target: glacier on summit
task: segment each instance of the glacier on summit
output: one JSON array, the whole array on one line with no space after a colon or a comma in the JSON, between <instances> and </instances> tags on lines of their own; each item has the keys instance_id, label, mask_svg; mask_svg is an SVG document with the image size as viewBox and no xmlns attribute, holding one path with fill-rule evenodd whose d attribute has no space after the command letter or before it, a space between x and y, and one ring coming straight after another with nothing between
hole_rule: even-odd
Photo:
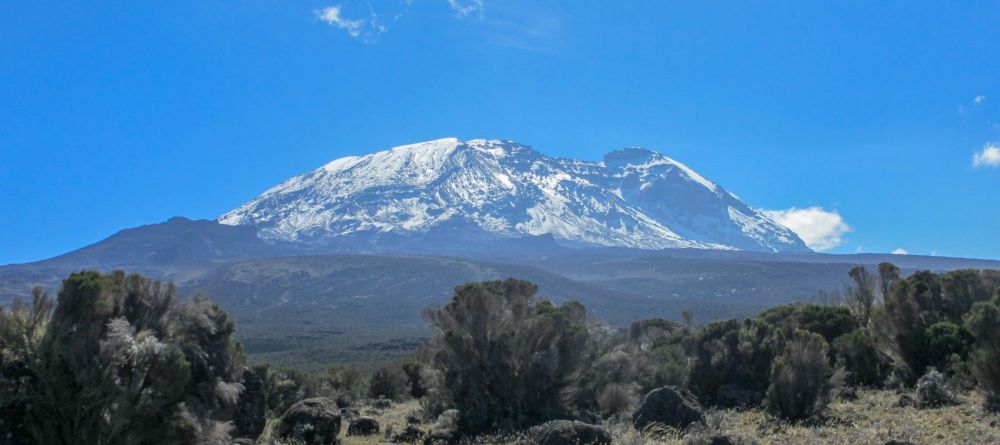
<instances>
[{"instance_id":1,"label":"glacier on summit","mask_svg":"<svg viewBox=\"0 0 1000 445\"><path fill-rule=\"evenodd\" d=\"M260 238L303 243L324 243L346 236L354 237L419 234L434 231L480 231L502 237L550 236L561 242L578 245L613 246L648 249L677 248L728 249L776 252L810 252L796 234L688 167L657 152L631 147L606 154L600 163L549 157L513 141L475 139L468 141L449 138L397 147L367 155L339 158L315 170L287 180L217 219L222 224L255 226Z\"/></svg>"}]
</instances>

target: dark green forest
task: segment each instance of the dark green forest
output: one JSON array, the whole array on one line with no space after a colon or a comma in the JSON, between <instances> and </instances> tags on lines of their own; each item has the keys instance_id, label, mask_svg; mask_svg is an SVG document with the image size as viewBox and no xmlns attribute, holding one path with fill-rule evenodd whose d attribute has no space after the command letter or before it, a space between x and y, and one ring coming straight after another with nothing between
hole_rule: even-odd
<instances>
[{"instance_id":1,"label":"dark green forest","mask_svg":"<svg viewBox=\"0 0 1000 445\"><path fill-rule=\"evenodd\" d=\"M133 274L81 272L66 277L55 299L40 290L0 311L0 445L138 444L339 443L344 420L349 436L364 436L380 430L377 422L357 410L407 401L419 407L402 425L385 426L384 437L398 443L477 443L477 437L517 436L532 443L610 443L611 437L600 425L608 419L626 419L639 434L652 437L706 423L703 408L762 409L776 421L807 425L827 418L829 404L862 388L911 392L914 406L927 409L954 404L956 392L982 393L982 408L992 413L1000 409L1000 271L917 272L903 278L896 266L884 263L871 270L859 266L850 271L850 287L839 301L822 304L800 303L772 307L751 318L696 323L698 314L683 313L683 323L659 318L635 321L626 329L615 328L595 318L582 304L570 301L558 305L536 298L537 285L516 279L459 285L447 305L425 309L423 315L436 334L406 360L368 372L333 362L321 373L249 364L235 334L238 327L222 308L201 297L178 302L174 286ZM555 436L572 438L570 442L546 442Z\"/></svg>"}]
</instances>

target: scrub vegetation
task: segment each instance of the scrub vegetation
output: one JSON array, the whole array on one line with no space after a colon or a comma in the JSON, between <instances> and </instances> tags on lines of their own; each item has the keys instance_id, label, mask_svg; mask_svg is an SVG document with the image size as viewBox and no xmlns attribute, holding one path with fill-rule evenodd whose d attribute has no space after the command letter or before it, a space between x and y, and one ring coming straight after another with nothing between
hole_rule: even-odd
<instances>
[{"instance_id":1,"label":"scrub vegetation","mask_svg":"<svg viewBox=\"0 0 1000 445\"><path fill-rule=\"evenodd\" d=\"M539 288L530 282L513 279L463 284L445 306L427 308L423 315L436 334L405 359L370 371L334 363L318 372L249 364L235 335L237 327L224 310L203 297L177 302L173 286L134 274L81 272L68 276L55 299L41 291L0 311L0 444L48 444L415 443L685 443L885 443L889 441L968 443L1000 441L1000 272L964 270L945 273L917 272L904 277L894 265L885 263L873 270L858 267L850 271L851 285L840 302L824 304L799 303L772 307L753 317L694 324L694 314L686 313L682 323L661 319L638 320L622 330L595 319L580 302L556 303L535 298Z\"/></svg>"}]
</instances>

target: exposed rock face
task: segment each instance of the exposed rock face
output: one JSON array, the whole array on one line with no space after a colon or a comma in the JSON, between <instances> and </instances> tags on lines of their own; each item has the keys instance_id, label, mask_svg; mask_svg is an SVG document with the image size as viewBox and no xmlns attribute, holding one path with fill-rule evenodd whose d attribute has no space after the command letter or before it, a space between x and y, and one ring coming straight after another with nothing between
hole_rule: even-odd
<instances>
[{"instance_id":1,"label":"exposed rock face","mask_svg":"<svg viewBox=\"0 0 1000 445\"><path fill-rule=\"evenodd\" d=\"M577 421L563 420L555 420L533 427L529 431L529 436L534 445L566 445L611 444L611 435L603 427Z\"/></svg>"},{"instance_id":2,"label":"exposed rock face","mask_svg":"<svg viewBox=\"0 0 1000 445\"><path fill-rule=\"evenodd\" d=\"M363 416L354 419L350 421L347 432L347 436L368 436L378 434L380 431L380 425L378 421L372 417Z\"/></svg>"},{"instance_id":3,"label":"exposed rock face","mask_svg":"<svg viewBox=\"0 0 1000 445\"><path fill-rule=\"evenodd\" d=\"M637 430L642 431L652 424L661 424L676 428L683 428L692 423L702 420L704 410L698 401L691 393L671 387L664 387L652 391L645 396L637 411L633 415L633 425Z\"/></svg>"},{"instance_id":4,"label":"exposed rock face","mask_svg":"<svg viewBox=\"0 0 1000 445\"><path fill-rule=\"evenodd\" d=\"M337 445L341 422L340 410L333 400L323 397L302 400L293 405L282 415L277 428L277 437L281 439L290 439L299 441L307 445Z\"/></svg>"}]
</instances>

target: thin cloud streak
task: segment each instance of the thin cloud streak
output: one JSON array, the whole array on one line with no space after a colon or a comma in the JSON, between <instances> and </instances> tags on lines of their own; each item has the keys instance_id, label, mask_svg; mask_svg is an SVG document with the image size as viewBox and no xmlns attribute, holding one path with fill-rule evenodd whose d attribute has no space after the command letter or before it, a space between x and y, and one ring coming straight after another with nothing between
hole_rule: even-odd
<instances>
[{"instance_id":1,"label":"thin cloud streak","mask_svg":"<svg viewBox=\"0 0 1000 445\"><path fill-rule=\"evenodd\" d=\"M341 5L332 5L315 11L316 17L329 25L346 31L351 37L356 38L366 43L374 43L381 34L385 33L388 29L379 19L374 9L370 9L370 16L368 20L360 19L350 19L343 16Z\"/></svg>"},{"instance_id":2,"label":"thin cloud streak","mask_svg":"<svg viewBox=\"0 0 1000 445\"><path fill-rule=\"evenodd\" d=\"M473 0L466 2L459 0L448 0L449 5L456 13L462 17L467 17L475 13L482 19L484 8L484 0Z\"/></svg>"}]
</instances>

